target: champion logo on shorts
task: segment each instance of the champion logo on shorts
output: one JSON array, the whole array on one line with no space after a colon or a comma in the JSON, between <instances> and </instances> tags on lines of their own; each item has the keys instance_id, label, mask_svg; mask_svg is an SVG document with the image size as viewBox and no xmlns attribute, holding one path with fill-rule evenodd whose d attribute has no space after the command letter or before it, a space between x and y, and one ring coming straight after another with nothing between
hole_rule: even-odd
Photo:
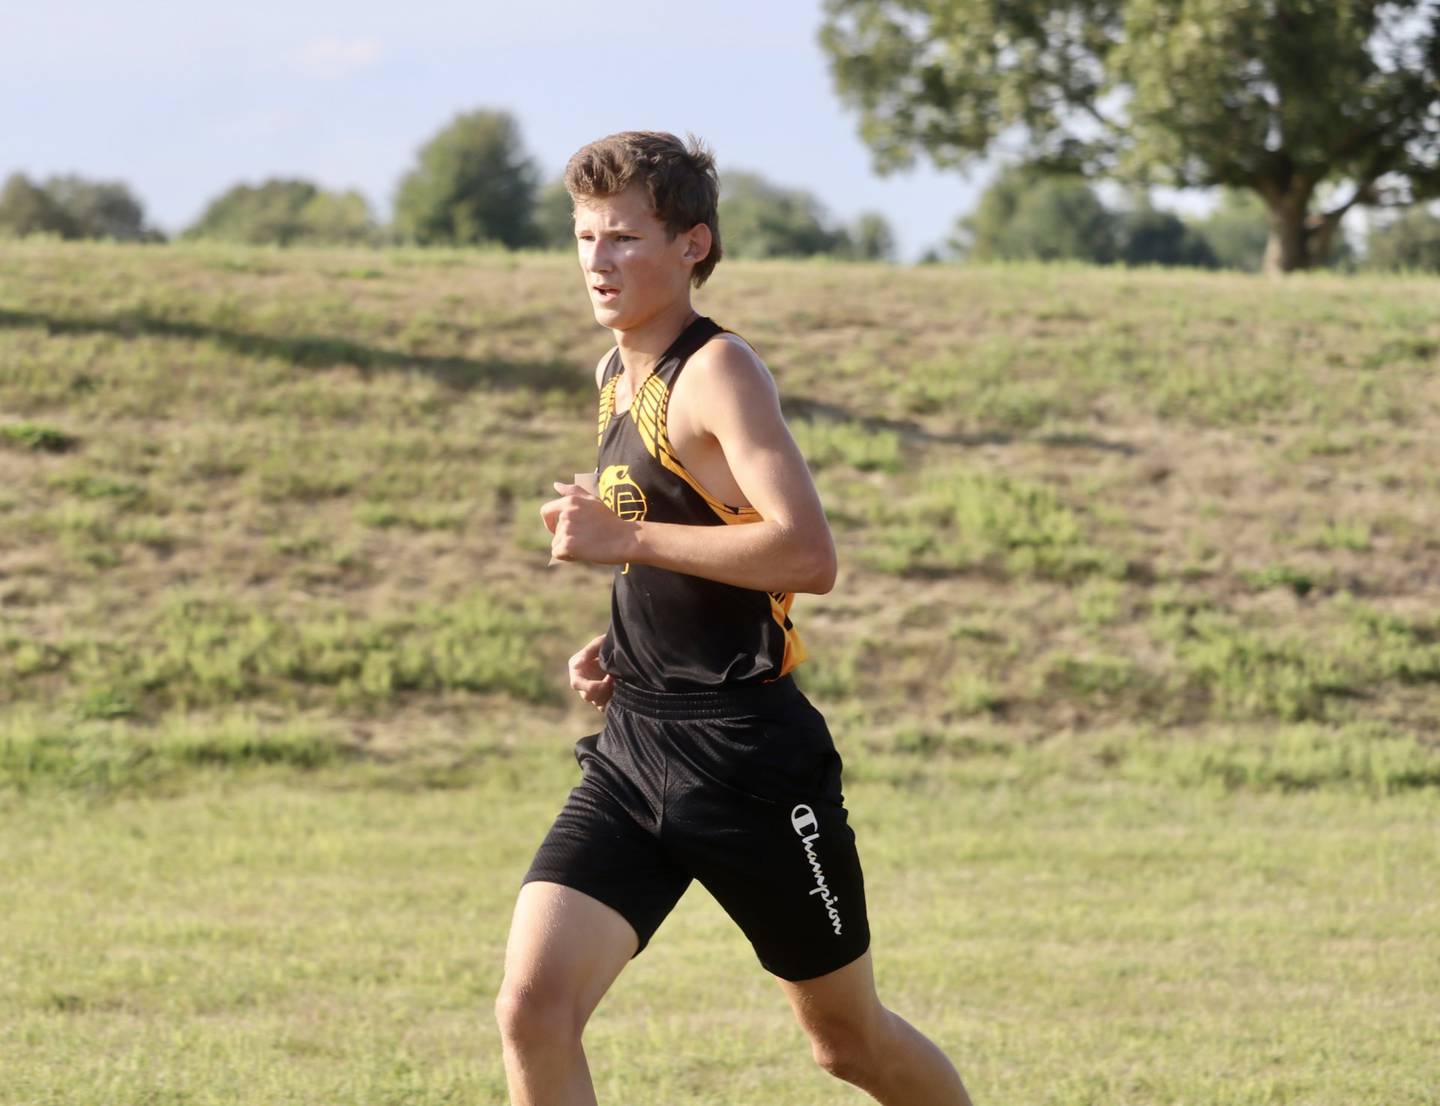
<instances>
[{"instance_id":1,"label":"champion logo on shorts","mask_svg":"<svg viewBox=\"0 0 1440 1106\"><path fill-rule=\"evenodd\" d=\"M801 804L793 808L791 814L792 826L800 837L809 863L814 875L816 886L808 894L821 896L834 931L838 936L842 931L842 923L839 913L834 904L839 901L829 888L813 844L820 837L818 819L811 807Z\"/></svg>"}]
</instances>

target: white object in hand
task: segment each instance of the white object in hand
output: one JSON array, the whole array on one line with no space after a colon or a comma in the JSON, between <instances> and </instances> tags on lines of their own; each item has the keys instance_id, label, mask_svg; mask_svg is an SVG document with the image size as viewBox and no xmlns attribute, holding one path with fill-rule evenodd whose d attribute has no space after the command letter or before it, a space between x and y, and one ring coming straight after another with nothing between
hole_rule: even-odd
<instances>
[{"instance_id":1,"label":"white object in hand","mask_svg":"<svg viewBox=\"0 0 1440 1106\"><path fill-rule=\"evenodd\" d=\"M575 473L573 483L579 485L592 495L598 495L597 474L593 471L588 472ZM547 567L563 562L551 555Z\"/></svg>"}]
</instances>

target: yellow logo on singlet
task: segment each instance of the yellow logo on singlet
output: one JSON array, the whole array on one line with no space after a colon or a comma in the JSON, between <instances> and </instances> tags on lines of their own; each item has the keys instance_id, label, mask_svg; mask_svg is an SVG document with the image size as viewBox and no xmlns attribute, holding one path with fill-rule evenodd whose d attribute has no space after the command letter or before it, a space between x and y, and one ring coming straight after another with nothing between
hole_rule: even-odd
<instances>
[{"instance_id":1,"label":"yellow logo on singlet","mask_svg":"<svg viewBox=\"0 0 1440 1106\"><path fill-rule=\"evenodd\" d=\"M647 505L643 492L631 478L628 465L611 465L606 467L599 478L598 489L601 500L621 518L627 521L639 521L644 519Z\"/></svg>"},{"instance_id":2,"label":"yellow logo on singlet","mask_svg":"<svg viewBox=\"0 0 1440 1106\"><path fill-rule=\"evenodd\" d=\"M631 479L628 465L609 465L601 473L598 482L599 497L617 516L626 521L641 521L646 517L647 502L639 485ZM627 574L630 566L627 562L621 574Z\"/></svg>"}]
</instances>

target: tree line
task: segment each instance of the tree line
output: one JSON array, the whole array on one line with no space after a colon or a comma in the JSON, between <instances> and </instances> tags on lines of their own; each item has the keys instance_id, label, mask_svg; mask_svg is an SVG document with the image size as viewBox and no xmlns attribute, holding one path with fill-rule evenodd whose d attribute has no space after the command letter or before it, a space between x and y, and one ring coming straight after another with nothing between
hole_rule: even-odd
<instances>
[{"instance_id":1,"label":"tree line","mask_svg":"<svg viewBox=\"0 0 1440 1106\"><path fill-rule=\"evenodd\" d=\"M966 170L1007 144L1017 165L993 185L944 251L954 256L1071 256L1096 261L1159 260L1169 264L1249 264L1256 217L1265 223L1261 265L1273 273L1352 261L1341 223L1357 207L1381 213L1365 261L1379 267L1440 268L1440 222L1424 205L1440 198L1440 0L1270 0L1252 4L1209 0L824 0L819 40L840 101L860 114L859 132L879 173L910 167L923 154L939 167ZM397 191L394 222L380 228L358 193L328 193L305 181L274 180L229 190L184 234L256 241L406 241L424 244L498 242L511 247L568 245L566 197L555 182L543 187L506 112L463 113L427 143ZM722 179L721 231L735 256L891 257L894 239L882 216L871 212L847 228L827 219L815 197L747 174ZM137 205L122 186L59 178L38 185L17 174L0 195L0 230L145 237ZM1225 200L1205 226L1184 223L1142 200L1153 185L1224 190ZM1137 200L1121 212L1106 212L1084 184L1098 179L1129 186Z\"/></svg>"},{"instance_id":2,"label":"tree line","mask_svg":"<svg viewBox=\"0 0 1440 1106\"><path fill-rule=\"evenodd\" d=\"M1083 176L1046 174L1022 163L1003 169L982 194L974 210L956 221L954 232L943 248L930 251L930 260L955 258L979 261L1010 260L1072 260L1098 264L1152 265L1259 271L1263 266L1270 231L1264 205L1253 194L1233 189L1224 190L1216 207L1206 216L1188 219L1154 206L1146 189L1131 189L1118 207L1109 207ZM1395 258L1388 230L1382 230L1370 240L1366 263L1389 257L1383 268L1406 267ZM1343 241L1326 261L1338 269L1359 267L1354 251Z\"/></svg>"},{"instance_id":3,"label":"tree line","mask_svg":"<svg viewBox=\"0 0 1440 1106\"><path fill-rule=\"evenodd\" d=\"M256 185L238 183L215 198L179 237L286 246L307 244L457 246L476 245L563 250L573 248L572 203L560 179L544 183L513 116L502 109L461 112L423 144L395 190L393 221L383 225L359 191L332 191L304 179L273 178ZM1041 157L1028 157L1000 171L944 244L930 249L921 261L1075 260L1097 264L1159 265L1254 270L1275 266L1277 214L1260 189L1225 183L1218 207L1204 218L1187 220L1152 205L1145 181L1132 182L1123 206L1108 209L1092 186L1093 174ZM896 244L890 224L879 212L866 212L847 226L832 219L817 196L803 189L783 187L752 171L732 171L721 175L720 224L728 255L741 258L829 256L849 260L895 260ZM72 173L38 182L14 172L0 189L0 235L52 234L65 238L102 238L142 242L165 241L165 235L146 222L142 204L122 181L91 181ZM1440 271L1440 218L1416 203L1368 234L1363 257L1357 257L1343 236L1329 237L1307 262L1345 268Z\"/></svg>"},{"instance_id":4,"label":"tree line","mask_svg":"<svg viewBox=\"0 0 1440 1106\"><path fill-rule=\"evenodd\" d=\"M127 241L165 241L164 233L146 224L142 205L122 181L91 181L77 175L56 175L38 183L19 172L10 175L0 190L0 232L18 236L42 233L68 238L103 238Z\"/></svg>"},{"instance_id":5,"label":"tree line","mask_svg":"<svg viewBox=\"0 0 1440 1106\"><path fill-rule=\"evenodd\" d=\"M286 246L310 244L454 246L495 245L513 249L574 249L572 203L560 179L543 183L536 162L525 149L517 122L507 111L480 109L458 114L419 149L415 164L402 176L395 191L393 221L382 225L364 196L356 191L333 191L301 178L273 178L257 184L238 183L214 199L179 237ZM753 171L722 173L720 215L727 255L745 258L828 256L853 260L894 260L896 239L888 222L879 212L864 212L848 226L832 218L818 198L806 190L784 187ZM0 190L0 234L48 233L65 238L110 238L129 241L163 241L166 236L145 223L142 204L121 181L87 181L73 175L35 182L16 172Z\"/></svg>"}]
</instances>

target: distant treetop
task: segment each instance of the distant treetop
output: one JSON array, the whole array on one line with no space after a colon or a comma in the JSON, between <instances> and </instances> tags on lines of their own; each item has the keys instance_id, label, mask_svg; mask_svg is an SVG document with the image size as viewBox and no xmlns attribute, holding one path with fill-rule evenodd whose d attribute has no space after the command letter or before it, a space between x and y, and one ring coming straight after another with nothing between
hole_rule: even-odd
<instances>
[{"instance_id":1,"label":"distant treetop","mask_svg":"<svg viewBox=\"0 0 1440 1106\"><path fill-rule=\"evenodd\" d=\"M541 238L533 220L538 186L538 169L523 148L518 124L508 112L481 109L459 114L420 148L417 163L400 181L395 198L395 229L401 238L421 245L498 243L512 248L539 245Z\"/></svg>"},{"instance_id":2,"label":"distant treetop","mask_svg":"<svg viewBox=\"0 0 1440 1106\"><path fill-rule=\"evenodd\" d=\"M17 172L10 175L0 192L0 232L20 236L38 233L54 234L64 238L99 238L143 242L164 240L164 235L145 224L143 208L124 183L117 181L95 181L74 174L51 176L38 186L22 173Z\"/></svg>"}]
</instances>

